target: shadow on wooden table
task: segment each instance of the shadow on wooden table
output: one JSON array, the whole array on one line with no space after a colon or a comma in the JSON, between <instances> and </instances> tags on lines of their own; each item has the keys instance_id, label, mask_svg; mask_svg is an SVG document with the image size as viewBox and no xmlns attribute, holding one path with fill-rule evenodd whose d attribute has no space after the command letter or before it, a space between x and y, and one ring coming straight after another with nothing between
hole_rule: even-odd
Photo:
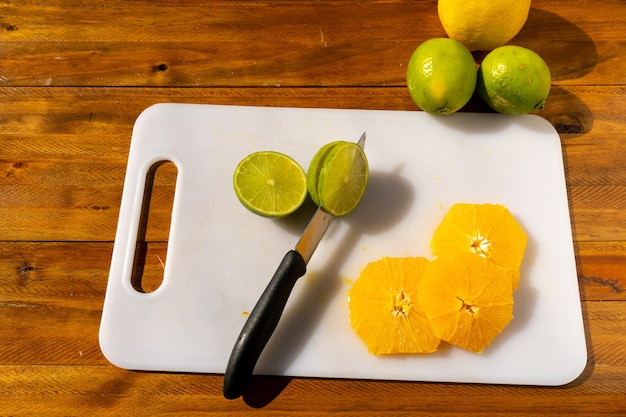
<instances>
[{"instance_id":1,"label":"shadow on wooden table","mask_svg":"<svg viewBox=\"0 0 626 417\"><path fill-rule=\"evenodd\" d=\"M517 36L511 40L508 44L520 45L531 49L538 53L547 63L550 69L553 82L579 78L592 71L598 62L598 55L595 43L585 31L573 23L556 14L535 8L531 8L527 22Z\"/></svg>"},{"instance_id":2,"label":"shadow on wooden table","mask_svg":"<svg viewBox=\"0 0 626 417\"><path fill-rule=\"evenodd\" d=\"M585 336L585 341L587 349L587 362L581 374L575 379L569 383L563 386L563 388L572 388L584 384L592 375L595 369L595 358L590 331L588 310L585 302L581 303L581 304ZM579 291L581 295L585 293L581 287Z\"/></svg>"},{"instance_id":3,"label":"shadow on wooden table","mask_svg":"<svg viewBox=\"0 0 626 417\"><path fill-rule=\"evenodd\" d=\"M587 133L592 130L594 123L594 117L587 104L574 94L565 88L552 86L549 97L546 102L546 108L537 113L548 120L555 128L559 134L572 134L577 135Z\"/></svg>"},{"instance_id":4,"label":"shadow on wooden table","mask_svg":"<svg viewBox=\"0 0 626 417\"><path fill-rule=\"evenodd\" d=\"M269 376L258 376L254 375L246 392L243 396L243 401L249 406L255 408L263 408L272 402L284 389L290 382L293 379L289 377Z\"/></svg>"}]
</instances>

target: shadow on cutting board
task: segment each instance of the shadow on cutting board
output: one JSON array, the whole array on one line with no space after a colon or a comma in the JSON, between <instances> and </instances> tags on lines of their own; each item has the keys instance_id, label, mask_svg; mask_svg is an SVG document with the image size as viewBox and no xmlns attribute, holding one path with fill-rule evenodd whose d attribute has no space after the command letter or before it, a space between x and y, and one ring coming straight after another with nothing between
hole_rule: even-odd
<instances>
[{"instance_id":1,"label":"shadow on cutting board","mask_svg":"<svg viewBox=\"0 0 626 417\"><path fill-rule=\"evenodd\" d=\"M331 257L321 270L317 271L315 279L307 282L307 287L298 297L289 301L289 309L283 317L259 361L273 364L273 372L277 374L285 373L307 344L318 325L328 304L320 301L334 298L342 286L339 272L363 235L375 235L390 229L406 214L415 198L415 191L411 183L400 176L401 166L390 172L372 171L366 193L354 212L341 221L345 221L350 226L338 245L341 250L335 250ZM244 401L253 407L262 407L270 403L288 385L291 377L259 376L255 375L244 397ZM281 340L289 340L289 343L275 344Z\"/></svg>"}]
</instances>

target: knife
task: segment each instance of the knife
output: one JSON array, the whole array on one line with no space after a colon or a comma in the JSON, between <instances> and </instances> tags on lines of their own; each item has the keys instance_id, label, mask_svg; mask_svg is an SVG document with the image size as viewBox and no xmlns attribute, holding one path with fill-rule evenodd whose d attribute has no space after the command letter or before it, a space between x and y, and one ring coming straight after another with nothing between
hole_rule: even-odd
<instances>
[{"instance_id":1,"label":"knife","mask_svg":"<svg viewBox=\"0 0 626 417\"><path fill-rule=\"evenodd\" d=\"M297 280L306 273L306 266L334 217L322 208L318 207L294 249L287 252L273 276L251 312L235 343L228 362L224 377L223 390L224 397L228 399L235 399L244 394L250 381L255 366L263 350L277 326L291 292ZM365 131L359 140L358 145L364 148L366 136Z\"/></svg>"}]
</instances>

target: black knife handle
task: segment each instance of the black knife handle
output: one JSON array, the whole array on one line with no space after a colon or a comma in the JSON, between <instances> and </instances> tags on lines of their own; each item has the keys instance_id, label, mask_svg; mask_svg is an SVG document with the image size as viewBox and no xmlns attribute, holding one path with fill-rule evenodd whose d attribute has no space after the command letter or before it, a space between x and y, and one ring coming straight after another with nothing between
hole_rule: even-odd
<instances>
[{"instance_id":1,"label":"black knife handle","mask_svg":"<svg viewBox=\"0 0 626 417\"><path fill-rule=\"evenodd\" d=\"M284 257L275 273L251 312L237 339L230 356L224 377L223 394L226 399L234 399L240 397L245 391L251 378L255 366L264 348L274 331L279 321L291 292L297 280L306 273L306 263L298 252L291 250Z\"/></svg>"}]
</instances>

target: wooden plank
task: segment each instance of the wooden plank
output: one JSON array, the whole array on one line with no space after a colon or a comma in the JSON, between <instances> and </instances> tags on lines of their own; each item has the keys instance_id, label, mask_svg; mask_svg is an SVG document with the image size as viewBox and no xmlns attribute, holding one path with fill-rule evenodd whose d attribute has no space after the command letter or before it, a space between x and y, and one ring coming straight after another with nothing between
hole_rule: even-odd
<instances>
[{"instance_id":1,"label":"wooden plank","mask_svg":"<svg viewBox=\"0 0 626 417\"><path fill-rule=\"evenodd\" d=\"M108 275L112 243L70 243L0 242L0 281L2 285L2 295L0 299L0 327L4 336L0 340L0 364L107 364L99 349L97 339L100 317ZM607 243L578 244L580 281L584 315L588 333L588 342L593 349L593 361L596 366L625 366L626 327L626 312L622 307L626 278L620 265L626 263L626 245ZM163 262L166 258L166 244L154 244L146 257L146 274L155 279L162 276Z\"/></svg>"},{"instance_id":2,"label":"wooden plank","mask_svg":"<svg viewBox=\"0 0 626 417\"><path fill-rule=\"evenodd\" d=\"M626 186L608 186L604 187L582 186L580 187L570 187L569 191L570 207L574 237L574 241L626 241Z\"/></svg>"},{"instance_id":3,"label":"wooden plank","mask_svg":"<svg viewBox=\"0 0 626 417\"><path fill-rule=\"evenodd\" d=\"M7 15L2 24L3 59L0 63L3 84L10 86L177 86L181 87L250 86L264 87L281 86L404 86L408 59L415 48L430 37L446 37L437 15L436 2L404 0L391 2L293 1L269 2L185 2L184 8L173 2L127 2L111 1L101 8L82 1L13 2L5 7ZM623 35L626 31L626 21L615 17L626 15L626 9L621 2L588 1L569 8L556 1L536 0L523 31L511 42L534 49L547 60L556 83L573 85L590 84L617 85L625 83L626 63L621 57L626 51Z\"/></svg>"},{"instance_id":4,"label":"wooden plank","mask_svg":"<svg viewBox=\"0 0 626 417\"><path fill-rule=\"evenodd\" d=\"M606 301L617 300L626 300L626 244L622 241L613 241L611 242L580 242L575 245L579 283L581 290L581 298L585 300L602 300Z\"/></svg>"},{"instance_id":5,"label":"wooden plank","mask_svg":"<svg viewBox=\"0 0 626 417\"><path fill-rule=\"evenodd\" d=\"M118 89L26 88L17 90L4 86L0 91L0 161L0 190L0 222L5 240L87 240L110 241L114 239L132 127L139 112L157 102L177 102L315 107L330 103L337 108L360 108L416 110L404 88L281 89ZM563 142L575 237L576 241L610 241L626 238L626 187L626 169L622 161L626 159L626 143L618 139L626 124L620 109L626 106L625 87L568 87L554 88L546 109L540 113L560 131ZM169 200L156 197L153 208L157 226L146 236L150 240L163 241L167 240ZM164 196L171 192L175 177L171 175L156 183L155 194Z\"/></svg>"},{"instance_id":6,"label":"wooden plank","mask_svg":"<svg viewBox=\"0 0 626 417\"><path fill-rule=\"evenodd\" d=\"M178 88L80 88L20 88L0 87L0 134L12 140L11 146L27 155L46 148L44 144L33 147L26 141L34 134L57 142L51 155L65 155L76 151L78 157L119 158L126 155L133 124L137 116L150 105L161 102L174 102L239 105L298 107L312 108L317 107L419 111L404 87L390 88L361 87L357 88ZM612 139L618 144L617 136L626 122L620 110L625 103L626 85L610 86L553 86L545 110L536 113L549 120L567 142L584 134L600 131L604 139ZM462 111L486 111L486 106L475 96ZM577 145L592 144L593 138L575 141ZM73 135L87 136L90 140L72 138ZM3 140L1 149L6 152L7 145Z\"/></svg>"},{"instance_id":7,"label":"wooden plank","mask_svg":"<svg viewBox=\"0 0 626 417\"><path fill-rule=\"evenodd\" d=\"M218 375L197 375L131 372L107 366L0 366L0 399L3 411L8 415L28 415L67 416L95 414L100 415L117 415L133 410L142 415L209 413L222 416L256 415L265 416L289 416L296 412L309 416L340 416L344 417L409 415L414 416L446 415L451 417L473 415L484 417L507 414L558 416L621 415L626 412L625 389L619 373L623 368L614 369L599 367L580 381L565 388L473 385L372 381L258 377L253 380L250 392L240 400L226 401L221 394L222 377Z\"/></svg>"},{"instance_id":8,"label":"wooden plank","mask_svg":"<svg viewBox=\"0 0 626 417\"><path fill-rule=\"evenodd\" d=\"M34 299L65 302L102 301L109 270L112 247L112 243L60 242L47 243L31 242L0 242L0 277L2 284L2 300L17 303L26 303ZM626 299L626 243L618 241L611 242L577 242L575 246L581 296L584 301L617 301ZM156 286L162 277L163 264L166 260L167 243L150 243L145 258L145 272L146 286Z\"/></svg>"},{"instance_id":9,"label":"wooden plank","mask_svg":"<svg viewBox=\"0 0 626 417\"><path fill-rule=\"evenodd\" d=\"M112 243L72 242L54 242L50 243L32 242L0 242L0 279L2 283L2 297L0 301L8 302L28 308L28 303L34 300L45 300L46 302L75 303L96 310L102 304L107 283L113 247ZM167 243L149 243L142 260L143 269L143 283L154 290L162 278L164 266L167 255Z\"/></svg>"},{"instance_id":10,"label":"wooden plank","mask_svg":"<svg viewBox=\"0 0 626 417\"><path fill-rule=\"evenodd\" d=\"M61 305L75 303L80 306L95 310L102 304L111 260L112 243L69 242L42 243L38 242L0 242L0 280L2 284L1 302L17 304L15 308L26 307L32 302L55 302Z\"/></svg>"},{"instance_id":11,"label":"wooden plank","mask_svg":"<svg viewBox=\"0 0 626 417\"><path fill-rule=\"evenodd\" d=\"M142 110L158 101L272 106L418 110L408 96L405 83L406 62L413 49L423 40L444 34L436 15L437 0L390 0L356 1L325 0L237 1L211 0L109 0L100 3L81 0L0 0L0 325L0 415L44 415L49 416L194 414L281 416L422 416L565 415L626 415L624 289L626 285L626 143L623 139L626 125L626 3L614 0L534 0L527 25L512 42L538 51L549 63L554 81L546 109L539 114L555 126L562 140L590 364L579 379L565 387L522 387L291 378L257 378L243 400L227 401L221 395L222 376L123 371L108 364L98 348L97 335L133 123ZM156 180L153 217L149 221L142 286L148 291L158 286L167 252L167 218L175 174L169 172ZM490 111L476 97L463 111Z\"/></svg>"}]
</instances>

